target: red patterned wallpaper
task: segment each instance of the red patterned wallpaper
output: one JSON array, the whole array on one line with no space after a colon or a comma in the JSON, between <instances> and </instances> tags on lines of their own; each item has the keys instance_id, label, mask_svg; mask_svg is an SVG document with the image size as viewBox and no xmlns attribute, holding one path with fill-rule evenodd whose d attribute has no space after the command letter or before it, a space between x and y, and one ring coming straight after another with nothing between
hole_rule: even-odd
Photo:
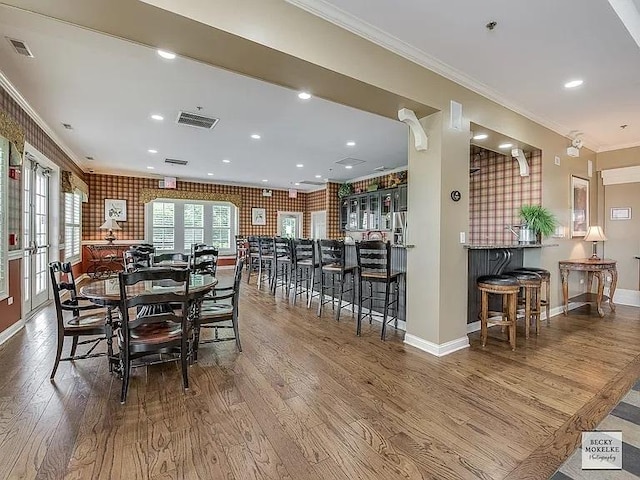
<instances>
[{"instance_id":1,"label":"red patterned wallpaper","mask_svg":"<svg viewBox=\"0 0 640 480\"><path fill-rule=\"evenodd\" d=\"M518 211L522 204L541 204L542 196L542 152L538 150L531 153L526 154L530 169L530 175L526 177L520 177L518 163L510 157L477 147L472 145L470 163L471 167L477 167L481 169L470 176L470 243L514 243L514 235L504 227L508 225L515 225L521 222Z\"/></svg>"},{"instance_id":2,"label":"red patterned wallpaper","mask_svg":"<svg viewBox=\"0 0 640 480\"><path fill-rule=\"evenodd\" d=\"M326 210L326 190L324 187L323 189L306 194L306 206L304 218L304 231L303 235L306 237L311 237L311 212Z\"/></svg>"}]
</instances>

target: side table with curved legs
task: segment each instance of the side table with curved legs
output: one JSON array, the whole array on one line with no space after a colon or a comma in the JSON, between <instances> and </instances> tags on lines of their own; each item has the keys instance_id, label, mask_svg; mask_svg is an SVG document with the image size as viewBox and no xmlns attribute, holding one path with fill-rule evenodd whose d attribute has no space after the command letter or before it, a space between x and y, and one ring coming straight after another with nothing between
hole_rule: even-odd
<instances>
[{"instance_id":1,"label":"side table with curved legs","mask_svg":"<svg viewBox=\"0 0 640 480\"><path fill-rule=\"evenodd\" d=\"M613 299L617 284L617 268L615 260L607 259L598 259L584 258L586 259L564 260L559 262L559 267L561 276L563 292L563 309L564 315L568 315L568 305L569 301L584 302L595 302L599 316L603 317L602 301L608 301L611 311L615 313L615 306ZM568 278L571 271L579 271L587 273L587 292L573 297L569 298ZM611 278L611 282L609 290L609 295L604 295L604 288L608 274ZM594 277L598 279L597 292L591 292Z\"/></svg>"}]
</instances>

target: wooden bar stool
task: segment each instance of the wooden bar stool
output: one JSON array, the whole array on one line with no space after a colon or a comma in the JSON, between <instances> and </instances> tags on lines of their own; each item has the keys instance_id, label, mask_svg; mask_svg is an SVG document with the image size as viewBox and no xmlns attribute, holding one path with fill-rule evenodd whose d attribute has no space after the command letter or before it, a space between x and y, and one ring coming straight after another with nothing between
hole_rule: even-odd
<instances>
[{"instance_id":1,"label":"wooden bar stool","mask_svg":"<svg viewBox=\"0 0 640 480\"><path fill-rule=\"evenodd\" d=\"M344 240L317 240L318 244L320 275L320 295L317 314L318 316L322 315L323 304L331 302L335 310L337 301L336 321L339 321L342 308L352 306L352 316L355 316L355 299L356 277L357 266L353 265L346 265L346 257ZM346 305L342 304L344 293L351 293L351 302ZM349 289L345 290L345 285L347 277L351 278ZM331 299L327 301L324 297L326 292L330 292ZM331 276L331 284L327 284L327 276Z\"/></svg>"},{"instance_id":2,"label":"wooden bar stool","mask_svg":"<svg viewBox=\"0 0 640 480\"><path fill-rule=\"evenodd\" d=\"M540 294L542 283L541 276L533 272L517 271L505 272L505 276L512 276L517 280L519 285L523 290L523 296L519 304L524 306L523 314L525 321L525 337L529 339L531 321L535 322L536 335L538 335L540 330L540 319L541 311Z\"/></svg>"},{"instance_id":3,"label":"wooden bar stool","mask_svg":"<svg viewBox=\"0 0 640 480\"><path fill-rule=\"evenodd\" d=\"M533 267L524 267L513 270L516 271L526 271L533 272L539 275L542 279L542 283L541 292L544 291L544 298L541 298L540 302L542 307L545 307L546 319L547 325L550 325L550 283L551 275L550 271L541 268Z\"/></svg>"},{"instance_id":4,"label":"wooden bar stool","mask_svg":"<svg viewBox=\"0 0 640 480\"><path fill-rule=\"evenodd\" d=\"M480 314L481 328L481 337L482 347L486 346L488 330L488 326L495 326L508 327L509 331L509 342L513 351L516 347L516 330L517 308L517 299L520 287L517 279L511 276L501 275L486 275L478 277L477 282L477 286L481 293L481 310ZM489 311L489 294L494 294L501 295L502 299L502 311ZM500 320L488 320L495 316L500 316Z\"/></svg>"},{"instance_id":5,"label":"wooden bar stool","mask_svg":"<svg viewBox=\"0 0 640 480\"><path fill-rule=\"evenodd\" d=\"M293 295L293 304L295 306L298 295L306 294L307 308L310 308L314 293L314 289L316 281L316 270L319 266L316 256L316 245L314 240L310 239L295 239L293 242L292 254L293 266L293 280L294 284Z\"/></svg>"}]
</instances>

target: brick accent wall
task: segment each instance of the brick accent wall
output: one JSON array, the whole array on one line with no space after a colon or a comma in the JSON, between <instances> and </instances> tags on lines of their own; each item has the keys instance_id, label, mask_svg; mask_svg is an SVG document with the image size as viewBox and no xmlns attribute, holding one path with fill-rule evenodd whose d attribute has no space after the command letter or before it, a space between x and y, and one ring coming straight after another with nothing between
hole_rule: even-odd
<instances>
[{"instance_id":1,"label":"brick accent wall","mask_svg":"<svg viewBox=\"0 0 640 480\"><path fill-rule=\"evenodd\" d=\"M140 203L139 193L142 188L158 188L158 179L94 174L96 175L86 175L90 193L88 203L83 205L83 241L103 240L104 232L97 229L104 221L104 199L123 199L127 201L127 221L119 222L123 230L115 233L119 240L144 240L144 204ZM299 192L297 198L289 198L287 190L272 190L272 197L263 197L260 188L178 181L177 190L196 192L221 193L240 195L242 199L242 206L239 211L239 235L275 235L277 231L277 211L306 212L306 194ZM266 208L267 222L265 226L251 226L251 207Z\"/></svg>"},{"instance_id":2,"label":"brick accent wall","mask_svg":"<svg viewBox=\"0 0 640 480\"><path fill-rule=\"evenodd\" d=\"M470 222L469 243L514 243L514 235L504 227L521 223L519 212L521 205L526 204L540 205L542 198L542 152L538 150L526 155L531 174L527 177L520 177L518 163L510 157L474 146L472 146L470 163L471 167L477 167L481 169L470 176Z\"/></svg>"}]
</instances>

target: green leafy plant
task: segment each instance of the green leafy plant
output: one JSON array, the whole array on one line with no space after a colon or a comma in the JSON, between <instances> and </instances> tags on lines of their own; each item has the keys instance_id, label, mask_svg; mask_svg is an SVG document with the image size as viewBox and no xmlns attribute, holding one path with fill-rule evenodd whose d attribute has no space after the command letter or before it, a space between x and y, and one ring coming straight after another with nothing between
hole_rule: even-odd
<instances>
[{"instance_id":1,"label":"green leafy plant","mask_svg":"<svg viewBox=\"0 0 640 480\"><path fill-rule=\"evenodd\" d=\"M343 183L345 184L341 184L338 190L338 196L339 198L343 198L352 194L353 192L353 185L350 183Z\"/></svg>"},{"instance_id":2,"label":"green leafy plant","mask_svg":"<svg viewBox=\"0 0 640 480\"><path fill-rule=\"evenodd\" d=\"M554 215L547 209L539 205L521 205L520 215L524 222L535 232L537 236L547 237L553 234L557 225L557 221Z\"/></svg>"}]
</instances>

